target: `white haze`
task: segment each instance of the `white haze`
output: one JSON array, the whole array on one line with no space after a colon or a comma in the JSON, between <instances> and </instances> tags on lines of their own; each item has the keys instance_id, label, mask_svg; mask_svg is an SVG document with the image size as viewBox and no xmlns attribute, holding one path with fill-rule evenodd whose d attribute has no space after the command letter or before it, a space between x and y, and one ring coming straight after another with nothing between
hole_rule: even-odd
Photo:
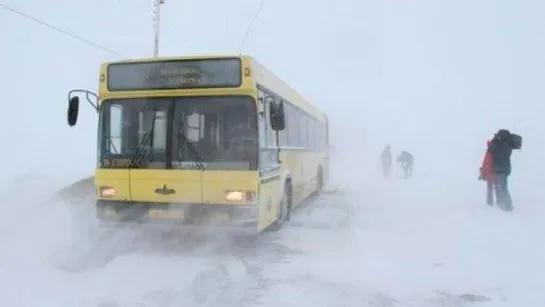
<instances>
[{"instance_id":1,"label":"white haze","mask_svg":"<svg viewBox=\"0 0 545 307\"><path fill-rule=\"evenodd\" d=\"M333 283L336 277L372 293L382 287L393 296L411 297L411 283L422 278L445 282L439 287L462 288L485 284L509 292L493 306L540 305L544 297L538 293L545 283L540 275L521 276L545 270L537 260L544 255L542 240L545 198L540 189L544 169L545 143L541 118L545 111L545 22L543 1L432 1L268 0L255 24L243 51L260 61L330 115L334 161L334 184L353 191L351 195L325 201L352 207L363 217L352 220L354 231L320 233L321 240L310 229L288 229L281 238L286 245L324 255L324 261L312 268L294 263L292 271L342 266L341 272L323 278ZM68 278L53 269L42 269L50 256L73 240L73 212L84 216L86 211L73 205L47 201L59 188L92 174L96 163L96 117L90 105L82 105L77 128L66 126L67 90L74 88L97 89L99 63L122 58L74 39L0 8L0 83L3 113L0 191L7 193L0 214L2 255L0 265L0 285L21 285L20 292L0 291L0 302L16 301L16 306L45 306L42 300L69 304L96 299L94 292L87 288L100 287L100 297L114 297L113 291L143 293L152 283L140 282L131 290L97 283L124 275L128 283L141 262L165 273L157 288L183 282L167 268L182 260L174 258L133 256L113 265L112 271ZM2 0L7 5L132 58L152 55L151 0L125 0L64 1ZM260 3L254 0L166 1L162 17L161 54L238 53L246 31ZM515 211L511 214L484 209L484 185L476 179L487 139L502 127L524 136L523 150L513 153L513 173L510 179ZM379 176L378 154L385 144L391 145L395 154L405 148L416 156L414 181L385 183ZM470 263L488 263L482 274L472 275L479 267L460 265L441 276L431 276L424 271L394 273L392 268L419 267L419 261L456 262L456 252ZM353 246L360 259L339 264L338 259L328 263L330 249L336 250L345 245ZM392 232L400 235L407 231L407 247L391 250L380 243ZM372 282L350 277L351 263L360 263L359 274L373 274ZM193 258L182 266L188 280L201 259ZM305 224L333 218L327 215L316 215ZM279 296L291 297L291 290L279 290ZM414 238L431 241L429 246ZM330 304L343 304L339 297Z\"/></svg>"}]
</instances>

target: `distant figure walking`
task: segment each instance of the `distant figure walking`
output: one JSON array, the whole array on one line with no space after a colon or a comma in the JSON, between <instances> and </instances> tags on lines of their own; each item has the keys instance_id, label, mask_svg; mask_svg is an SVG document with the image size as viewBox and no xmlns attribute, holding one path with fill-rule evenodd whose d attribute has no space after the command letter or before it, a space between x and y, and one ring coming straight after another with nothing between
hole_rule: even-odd
<instances>
[{"instance_id":1,"label":"distant figure walking","mask_svg":"<svg viewBox=\"0 0 545 307\"><path fill-rule=\"evenodd\" d=\"M414 160L413 155L406 151L402 151L400 155L397 160L397 162L401 163L401 166L403 170L404 174L404 178L408 178L412 177L413 171Z\"/></svg>"},{"instance_id":2,"label":"distant figure walking","mask_svg":"<svg viewBox=\"0 0 545 307\"><path fill-rule=\"evenodd\" d=\"M391 149L389 145L387 145L380 155L381 159L384 177L386 178L390 178L390 172L392 164L392 156Z\"/></svg>"}]
</instances>

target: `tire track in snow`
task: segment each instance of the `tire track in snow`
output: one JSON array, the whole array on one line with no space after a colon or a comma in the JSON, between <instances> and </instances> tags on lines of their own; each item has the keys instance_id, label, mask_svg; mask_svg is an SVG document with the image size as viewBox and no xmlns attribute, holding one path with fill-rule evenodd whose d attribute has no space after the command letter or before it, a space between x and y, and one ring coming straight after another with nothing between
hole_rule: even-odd
<instances>
[{"instance_id":1,"label":"tire track in snow","mask_svg":"<svg viewBox=\"0 0 545 307\"><path fill-rule=\"evenodd\" d=\"M302 254L276 242L285 233L283 229L276 233L266 233L261 236L259 242L246 244L240 242L230 245L231 254L229 258L222 261L217 267L199 275L190 288L186 289L187 293L199 293L194 299L188 302L188 306L230 306L267 306L268 292L287 281L267 276L266 270L273 270L275 265L281 265L289 263L292 257ZM348 220L354 213L353 208L348 205L340 206L333 206L331 198L324 197L323 199L312 198L312 204L305 204L294 212L293 220L285 226L287 230L299 222L300 227L306 227L313 218L317 211L334 209L334 213L329 212L329 217L334 216L341 220ZM320 224L319 229L338 228L338 225ZM222 289L218 292L210 293L210 289Z\"/></svg>"},{"instance_id":2,"label":"tire track in snow","mask_svg":"<svg viewBox=\"0 0 545 307\"><path fill-rule=\"evenodd\" d=\"M217 263L214 267L198 275L190 286L184 289L185 297L192 297L184 302L188 306L224 306L228 307L251 306L259 306L265 303L260 299L265 291L281 281L268 278L262 271L274 264L289 262L293 252L274 242L271 237L264 235L263 239L254 245L231 243L227 256L216 259Z\"/></svg>"}]
</instances>

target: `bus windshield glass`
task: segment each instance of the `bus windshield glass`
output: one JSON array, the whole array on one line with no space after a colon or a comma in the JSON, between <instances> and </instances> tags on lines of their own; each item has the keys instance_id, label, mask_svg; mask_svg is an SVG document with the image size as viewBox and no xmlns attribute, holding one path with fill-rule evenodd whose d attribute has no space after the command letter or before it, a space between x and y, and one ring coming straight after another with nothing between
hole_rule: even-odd
<instances>
[{"instance_id":1,"label":"bus windshield glass","mask_svg":"<svg viewBox=\"0 0 545 307\"><path fill-rule=\"evenodd\" d=\"M103 102L101 109L100 158L100 168L127 168L135 155L139 144L142 145L140 165L134 167L161 169L169 168L184 169L197 169L199 160L206 169L227 170L246 170L257 169L258 146L257 131L257 116L255 103L252 98L245 96L227 97L193 97L171 98L129 99L118 99ZM153 132L149 138L143 139L149 131Z\"/></svg>"}]
</instances>

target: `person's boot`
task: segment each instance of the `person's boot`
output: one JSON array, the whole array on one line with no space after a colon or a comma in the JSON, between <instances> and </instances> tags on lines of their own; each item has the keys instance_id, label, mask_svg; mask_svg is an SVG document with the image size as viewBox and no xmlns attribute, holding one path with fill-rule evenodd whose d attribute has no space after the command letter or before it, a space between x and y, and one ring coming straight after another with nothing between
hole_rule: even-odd
<instances>
[{"instance_id":1,"label":"person's boot","mask_svg":"<svg viewBox=\"0 0 545 307\"><path fill-rule=\"evenodd\" d=\"M510 196L506 196L505 199L506 197L504 204L504 208L503 210L508 212L512 212L513 210L512 202Z\"/></svg>"},{"instance_id":2,"label":"person's boot","mask_svg":"<svg viewBox=\"0 0 545 307\"><path fill-rule=\"evenodd\" d=\"M491 191L487 191L487 205L492 206L494 206L493 192Z\"/></svg>"}]
</instances>

